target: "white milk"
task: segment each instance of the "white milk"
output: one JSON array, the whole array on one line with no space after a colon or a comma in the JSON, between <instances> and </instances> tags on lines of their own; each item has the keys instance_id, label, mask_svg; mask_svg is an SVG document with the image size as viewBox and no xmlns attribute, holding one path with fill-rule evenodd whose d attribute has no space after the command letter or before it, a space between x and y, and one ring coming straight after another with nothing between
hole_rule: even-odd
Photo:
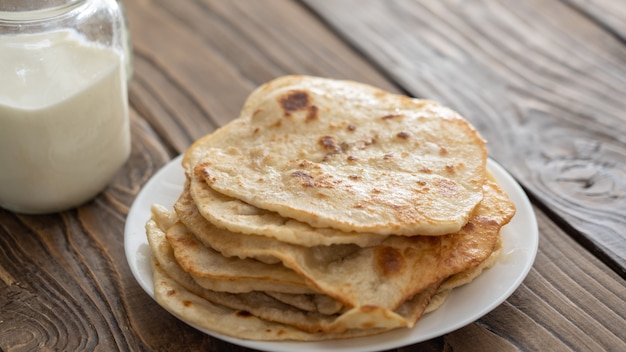
<instances>
[{"instance_id":1,"label":"white milk","mask_svg":"<svg viewBox=\"0 0 626 352\"><path fill-rule=\"evenodd\" d=\"M122 55L111 49L87 43L74 31L65 30L41 35L0 36L0 207L27 213L42 213L58 211L79 205L93 197L104 188L127 159L130 152L130 139L125 75Z\"/></svg>"}]
</instances>

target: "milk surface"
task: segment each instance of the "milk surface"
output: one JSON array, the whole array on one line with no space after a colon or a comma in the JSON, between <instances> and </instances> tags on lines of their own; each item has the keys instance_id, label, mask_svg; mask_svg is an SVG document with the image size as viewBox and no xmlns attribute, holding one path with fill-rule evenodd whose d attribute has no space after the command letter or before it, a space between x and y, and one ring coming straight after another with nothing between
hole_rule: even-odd
<instances>
[{"instance_id":1,"label":"milk surface","mask_svg":"<svg viewBox=\"0 0 626 352\"><path fill-rule=\"evenodd\" d=\"M44 34L0 37L0 207L27 213L42 213L58 211L78 205L90 199L104 188L127 159L130 152L130 139L126 85L122 55L114 50L88 42L71 29Z\"/></svg>"}]
</instances>

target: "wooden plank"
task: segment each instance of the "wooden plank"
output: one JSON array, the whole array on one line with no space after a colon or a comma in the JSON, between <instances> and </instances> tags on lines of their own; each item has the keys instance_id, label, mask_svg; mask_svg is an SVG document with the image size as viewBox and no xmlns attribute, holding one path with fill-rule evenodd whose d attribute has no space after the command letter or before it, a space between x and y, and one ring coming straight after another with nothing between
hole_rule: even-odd
<instances>
[{"instance_id":1,"label":"wooden plank","mask_svg":"<svg viewBox=\"0 0 626 352\"><path fill-rule=\"evenodd\" d=\"M609 0L562 0L566 3L570 4L571 6L590 18L611 33L617 38L626 44L626 7L623 1Z\"/></svg>"},{"instance_id":2,"label":"wooden plank","mask_svg":"<svg viewBox=\"0 0 626 352\"><path fill-rule=\"evenodd\" d=\"M370 1L341 0L337 1L306 1L308 5L411 94L440 101L460 112L473 123L489 143L490 155L512 172L530 193L554 212L551 217L621 275L626 278L626 171L626 99L626 46L587 17L560 2L530 1ZM392 21L379 21L379 17L396 19Z\"/></svg>"}]
</instances>

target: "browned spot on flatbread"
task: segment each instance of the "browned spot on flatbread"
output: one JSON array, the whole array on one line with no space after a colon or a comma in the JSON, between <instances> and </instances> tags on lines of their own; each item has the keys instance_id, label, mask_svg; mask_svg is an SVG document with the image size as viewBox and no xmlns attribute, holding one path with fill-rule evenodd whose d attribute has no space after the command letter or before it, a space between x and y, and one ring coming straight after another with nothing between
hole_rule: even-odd
<instances>
[{"instance_id":1,"label":"browned spot on flatbread","mask_svg":"<svg viewBox=\"0 0 626 352\"><path fill-rule=\"evenodd\" d=\"M375 256L376 270L386 277L391 277L399 274L403 272L406 266L406 262L402 254L397 249L390 247L386 246L382 246L375 249Z\"/></svg>"},{"instance_id":2,"label":"browned spot on flatbread","mask_svg":"<svg viewBox=\"0 0 626 352\"><path fill-rule=\"evenodd\" d=\"M249 312L244 310L239 310L241 311L237 311L236 314L239 317L247 318L252 316L254 315Z\"/></svg>"},{"instance_id":3,"label":"browned spot on flatbread","mask_svg":"<svg viewBox=\"0 0 626 352\"><path fill-rule=\"evenodd\" d=\"M403 132L399 132L397 135L397 137L402 139L406 139L410 137L410 134L408 132L404 132L403 130Z\"/></svg>"},{"instance_id":4,"label":"browned spot on flatbread","mask_svg":"<svg viewBox=\"0 0 626 352\"><path fill-rule=\"evenodd\" d=\"M356 149L360 150L364 150L370 146L373 145L375 145L377 142L378 135L376 135L372 137L371 138L358 141L355 143L354 144Z\"/></svg>"},{"instance_id":5,"label":"browned spot on flatbread","mask_svg":"<svg viewBox=\"0 0 626 352\"><path fill-rule=\"evenodd\" d=\"M211 174L208 170L207 167L211 165L211 163L207 161L207 162L198 163L194 168L193 171L195 176L203 178L207 183L211 183L216 181L215 177L211 176Z\"/></svg>"},{"instance_id":6,"label":"browned spot on flatbread","mask_svg":"<svg viewBox=\"0 0 626 352\"><path fill-rule=\"evenodd\" d=\"M319 138L318 143L326 149L329 150L336 151L340 148L338 144L336 142L335 138L331 136L323 136Z\"/></svg>"},{"instance_id":7,"label":"browned spot on flatbread","mask_svg":"<svg viewBox=\"0 0 626 352\"><path fill-rule=\"evenodd\" d=\"M285 116L290 116L294 112L306 109L309 105L309 96L306 91L298 90L294 90L278 98L281 107Z\"/></svg>"},{"instance_id":8,"label":"browned spot on flatbread","mask_svg":"<svg viewBox=\"0 0 626 352\"><path fill-rule=\"evenodd\" d=\"M450 180L442 178L441 178L436 181L436 185L440 194L443 196L452 197L457 196L459 191L456 183Z\"/></svg>"},{"instance_id":9,"label":"browned spot on flatbread","mask_svg":"<svg viewBox=\"0 0 626 352\"><path fill-rule=\"evenodd\" d=\"M306 188L310 187L319 188L325 188L330 189L335 188L340 185L344 181L340 180L334 179L332 175L324 175L324 174L316 176L315 177L303 171L298 170L291 173L291 176L299 179L301 186Z\"/></svg>"},{"instance_id":10,"label":"browned spot on flatbread","mask_svg":"<svg viewBox=\"0 0 626 352\"><path fill-rule=\"evenodd\" d=\"M318 117L318 110L317 106L313 105L309 107L306 117L306 122L310 122L316 120Z\"/></svg>"},{"instance_id":11,"label":"browned spot on flatbread","mask_svg":"<svg viewBox=\"0 0 626 352\"><path fill-rule=\"evenodd\" d=\"M295 171L290 175L293 177L299 178L301 180L301 184L305 187L313 187L314 185L314 181L312 176L302 171Z\"/></svg>"},{"instance_id":12,"label":"browned spot on flatbread","mask_svg":"<svg viewBox=\"0 0 626 352\"><path fill-rule=\"evenodd\" d=\"M389 114L381 117L383 120L387 120L403 116L400 114Z\"/></svg>"},{"instance_id":13,"label":"browned spot on flatbread","mask_svg":"<svg viewBox=\"0 0 626 352\"><path fill-rule=\"evenodd\" d=\"M322 146L325 150L329 151L324 155L323 161L328 161L332 157L338 154L343 153L350 149L350 145L346 142L338 143L335 138L336 137L326 135L319 138L317 143Z\"/></svg>"},{"instance_id":14,"label":"browned spot on flatbread","mask_svg":"<svg viewBox=\"0 0 626 352\"><path fill-rule=\"evenodd\" d=\"M186 307L190 307L192 304L192 302L187 300L183 300L185 301L182 301L182 304Z\"/></svg>"}]
</instances>

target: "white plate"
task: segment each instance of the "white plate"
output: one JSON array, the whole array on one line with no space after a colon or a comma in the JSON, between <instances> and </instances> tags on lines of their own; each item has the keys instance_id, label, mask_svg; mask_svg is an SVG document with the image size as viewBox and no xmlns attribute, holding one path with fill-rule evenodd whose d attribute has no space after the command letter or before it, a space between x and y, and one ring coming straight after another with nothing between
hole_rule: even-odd
<instances>
[{"instance_id":1,"label":"white plate","mask_svg":"<svg viewBox=\"0 0 626 352\"><path fill-rule=\"evenodd\" d=\"M499 305L513 293L527 275L533 263L538 248L538 227L532 207L525 193L514 179L496 162L489 160L488 165L489 169L517 207L516 214L510 223L503 228L503 252L497 264L469 284L453 290L443 305L433 313L425 315L412 329L401 329L375 336L342 340L334 340L318 342L264 342L244 340L228 337L203 329L199 329L207 334L238 345L260 350L277 352L286 351L340 351L344 352L355 351L363 352L391 349L416 343L440 336L464 326L478 319ZM134 202L128 215L125 228L125 247L128 263L137 281L148 294L154 297L152 270L150 266L151 251L146 238L144 226L150 215L150 205L157 203L171 208L182 191L184 180L184 175L179 156L163 167L144 187Z\"/></svg>"}]
</instances>

